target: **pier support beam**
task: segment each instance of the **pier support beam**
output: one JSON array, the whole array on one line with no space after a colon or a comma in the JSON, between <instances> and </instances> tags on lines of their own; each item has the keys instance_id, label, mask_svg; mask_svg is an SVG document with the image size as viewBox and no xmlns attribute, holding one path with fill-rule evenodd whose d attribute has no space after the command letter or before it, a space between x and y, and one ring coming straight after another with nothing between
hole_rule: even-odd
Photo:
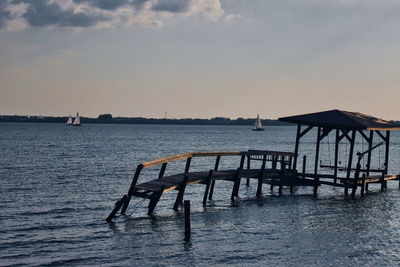
<instances>
[{"instance_id":1,"label":"pier support beam","mask_svg":"<svg viewBox=\"0 0 400 267\"><path fill-rule=\"evenodd\" d=\"M347 167L346 182L346 186L344 192L346 197L347 195L348 197L348 189L350 185L349 182L351 171L352 162L354 149L355 139L356 134L356 130L352 130L352 134L350 140L350 148L348 162Z\"/></svg>"},{"instance_id":2,"label":"pier support beam","mask_svg":"<svg viewBox=\"0 0 400 267\"><path fill-rule=\"evenodd\" d=\"M214 189L215 184L215 180L213 180L211 181L210 192L208 198L210 200L212 200ZM218 171L220 160L220 156L217 156L214 168L214 171Z\"/></svg>"},{"instance_id":3,"label":"pier support beam","mask_svg":"<svg viewBox=\"0 0 400 267\"><path fill-rule=\"evenodd\" d=\"M263 175L266 163L266 157L268 156L264 155L263 158L262 165L260 171L260 173L258 179L258 184L256 196L259 197L261 196L262 192Z\"/></svg>"},{"instance_id":4,"label":"pier support beam","mask_svg":"<svg viewBox=\"0 0 400 267\"><path fill-rule=\"evenodd\" d=\"M209 175L206 182L206 186L203 198L203 205L205 206L207 202L207 198L211 182L212 182L213 170L210 170L209 173Z\"/></svg>"},{"instance_id":5,"label":"pier support beam","mask_svg":"<svg viewBox=\"0 0 400 267\"><path fill-rule=\"evenodd\" d=\"M157 192L153 193L153 194L150 200L148 208L148 215L152 215L153 212L155 208L163 193L165 187L163 186L161 186L161 187Z\"/></svg>"}]
</instances>

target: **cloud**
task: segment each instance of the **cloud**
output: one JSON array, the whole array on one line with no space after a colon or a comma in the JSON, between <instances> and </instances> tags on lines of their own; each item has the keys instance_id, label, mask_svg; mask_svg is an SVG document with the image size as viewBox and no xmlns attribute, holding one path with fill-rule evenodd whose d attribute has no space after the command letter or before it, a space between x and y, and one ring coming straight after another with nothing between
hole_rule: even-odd
<instances>
[{"instance_id":1,"label":"cloud","mask_svg":"<svg viewBox=\"0 0 400 267\"><path fill-rule=\"evenodd\" d=\"M155 3L152 7L153 10L158 11L165 11L173 13L183 12L187 10L189 7L190 0L166 0L168 1L163 0L159 0L155 2Z\"/></svg>"},{"instance_id":2,"label":"cloud","mask_svg":"<svg viewBox=\"0 0 400 267\"><path fill-rule=\"evenodd\" d=\"M7 20L11 18L10 11L7 10L7 2L3 1L1 2L0 3L0 28L5 26Z\"/></svg>"},{"instance_id":3,"label":"cloud","mask_svg":"<svg viewBox=\"0 0 400 267\"><path fill-rule=\"evenodd\" d=\"M200 16L212 21L217 21L225 16L224 11L219 0L0 0L0 28L6 28L9 30L14 30L13 25L19 25L18 28L35 27L62 27L83 28L92 27L101 28L127 26L134 24L150 25L161 26L164 21L173 16L183 16L187 17L196 16Z\"/></svg>"}]
</instances>

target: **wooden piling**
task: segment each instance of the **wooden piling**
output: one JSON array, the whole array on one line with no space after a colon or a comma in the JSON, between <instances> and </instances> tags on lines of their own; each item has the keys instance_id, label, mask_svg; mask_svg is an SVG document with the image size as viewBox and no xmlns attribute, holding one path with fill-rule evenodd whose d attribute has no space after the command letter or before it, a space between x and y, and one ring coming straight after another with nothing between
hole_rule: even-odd
<instances>
[{"instance_id":1,"label":"wooden piling","mask_svg":"<svg viewBox=\"0 0 400 267\"><path fill-rule=\"evenodd\" d=\"M365 174L363 174L362 177L361 192L361 197L364 197L365 185Z\"/></svg>"},{"instance_id":2,"label":"wooden piling","mask_svg":"<svg viewBox=\"0 0 400 267\"><path fill-rule=\"evenodd\" d=\"M210 188L209 197L208 195L209 200L212 200L215 184L215 180L212 180ZM221 156L217 156L216 161L214 167L214 171L217 171L219 167L220 157Z\"/></svg>"},{"instance_id":3,"label":"wooden piling","mask_svg":"<svg viewBox=\"0 0 400 267\"><path fill-rule=\"evenodd\" d=\"M205 206L207 202L207 198L210 186L212 179L213 174L213 170L210 170L209 173L206 183L206 187L203 198L203 205Z\"/></svg>"},{"instance_id":4,"label":"wooden piling","mask_svg":"<svg viewBox=\"0 0 400 267\"><path fill-rule=\"evenodd\" d=\"M262 165L260 171L260 173L258 179L258 183L256 196L259 197L261 196L262 192L263 175L265 169L266 161L266 157L268 156L264 155L263 158Z\"/></svg>"},{"instance_id":5,"label":"wooden piling","mask_svg":"<svg viewBox=\"0 0 400 267\"><path fill-rule=\"evenodd\" d=\"M106 219L107 222L111 222L114 217L121 207L125 202L127 200L128 196L125 194L120 200L115 203L115 206L113 210Z\"/></svg>"},{"instance_id":6,"label":"wooden piling","mask_svg":"<svg viewBox=\"0 0 400 267\"><path fill-rule=\"evenodd\" d=\"M184 203L184 211L185 229L185 236L184 241L186 242L190 241L191 235L191 227L190 210L190 200L185 200Z\"/></svg>"}]
</instances>

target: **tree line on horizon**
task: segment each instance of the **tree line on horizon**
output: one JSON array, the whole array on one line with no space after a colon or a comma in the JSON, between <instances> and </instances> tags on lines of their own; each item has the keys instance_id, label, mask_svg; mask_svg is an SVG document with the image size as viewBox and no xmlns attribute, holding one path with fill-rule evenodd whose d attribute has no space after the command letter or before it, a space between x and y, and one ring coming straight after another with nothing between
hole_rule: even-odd
<instances>
[{"instance_id":1,"label":"tree line on horizon","mask_svg":"<svg viewBox=\"0 0 400 267\"><path fill-rule=\"evenodd\" d=\"M81 123L92 123L115 124L164 124L187 125L253 125L256 119L257 118L242 118L232 119L224 117L214 117L210 119L190 118L175 119L171 118L155 118L133 117L114 117L110 114L101 114L96 118L84 117L80 117ZM0 118L0 122L33 122L56 123L64 123L68 120L69 116L61 116L57 117L53 116L32 116L10 115L2 115ZM261 120L263 125L289 125L289 124L281 121L270 119Z\"/></svg>"}]
</instances>

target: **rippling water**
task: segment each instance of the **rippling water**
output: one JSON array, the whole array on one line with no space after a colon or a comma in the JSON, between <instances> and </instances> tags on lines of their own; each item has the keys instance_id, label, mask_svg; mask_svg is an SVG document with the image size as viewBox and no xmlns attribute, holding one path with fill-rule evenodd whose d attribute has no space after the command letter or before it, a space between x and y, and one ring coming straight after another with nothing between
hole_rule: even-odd
<instances>
[{"instance_id":1,"label":"rippling water","mask_svg":"<svg viewBox=\"0 0 400 267\"><path fill-rule=\"evenodd\" d=\"M231 183L219 182L215 186L214 200L205 207L201 205L204 185L189 186L184 198L192 201L192 240L188 244L183 241L183 214L171 210L176 192L164 194L152 218L146 216L146 202L135 208L139 201L134 198L127 213L132 216L119 216L112 225L104 221L117 199L127 191L137 163L159 157L192 151L266 149L271 150L292 151L296 127L270 127L264 132L252 132L248 127L129 125L85 125L78 127L54 124L0 123L0 266L23 265L57 265L74 266L97 265L107 266L158 265L208 265L223 264L248 265L400 265L400 193L397 182L389 184L388 192L379 193L379 186L371 186L372 192L363 199L351 200L343 197L343 190L326 187L321 188L317 199L312 197L312 188L299 188L292 197L286 188L281 196L264 188L264 198L255 199L256 186L254 181L249 188L242 186L240 190L240 201L234 204L230 203ZM400 133L392 132L390 173L400 172ZM211 169L213 162L202 159L193 159L193 169ZM314 152L313 135L305 138L300 153ZM222 159L222 166L237 166L238 158ZM327 142L321 152L325 162L330 161ZM166 167L169 173L183 169L182 163ZM146 170L143 179L150 179L158 170ZM341 154L347 154L347 148L343 144ZM365 145L359 142L357 150L362 150ZM375 156L376 165L384 159ZM312 165L308 163L306 168L311 169Z\"/></svg>"}]
</instances>

